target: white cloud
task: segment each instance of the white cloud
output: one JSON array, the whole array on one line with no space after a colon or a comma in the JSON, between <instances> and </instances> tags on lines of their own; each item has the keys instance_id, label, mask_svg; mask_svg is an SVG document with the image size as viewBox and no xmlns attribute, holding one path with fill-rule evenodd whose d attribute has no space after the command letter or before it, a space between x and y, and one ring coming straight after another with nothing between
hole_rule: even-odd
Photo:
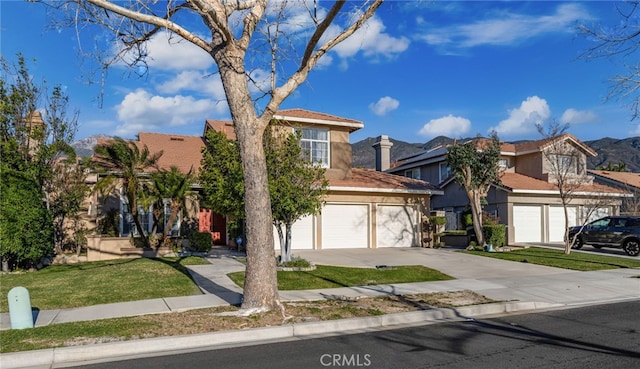
<instances>
[{"instance_id":1,"label":"white cloud","mask_svg":"<svg viewBox=\"0 0 640 369\"><path fill-rule=\"evenodd\" d=\"M420 129L419 134L424 136L431 137L439 136L441 135L451 137L457 137L465 134L469 132L471 128L471 120L461 117L454 116L450 114L450 115L432 120L427 123Z\"/></svg>"},{"instance_id":2,"label":"white cloud","mask_svg":"<svg viewBox=\"0 0 640 369\"><path fill-rule=\"evenodd\" d=\"M375 114L379 116L385 115L389 112L397 109L399 105L399 101L389 96L381 97L376 103L369 104L369 109Z\"/></svg>"},{"instance_id":3,"label":"white cloud","mask_svg":"<svg viewBox=\"0 0 640 369\"><path fill-rule=\"evenodd\" d=\"M193 123L202 123L207 117L224 114L227 110L227 105L221 102L217 104L214 100L204 99L198 100L190 96L184 96L178 95L166 97L154 95L143 89L139 89L126 95L121 103L116 106L116 110L119 121L123 123L116 128L116 134L123 136L129 136L140 131L157 131L164 127L181 126Z\"/></svg>"},{"instance_id":4,"label":"white cloud","mask_svg":"<svg viewBox=\"0 0 640 369\"><path fill-rule=\"evenodd\" d=\"M598 117L593 111L585 110L578 110L570 108L563 113L559 121L564 124L572 124L572 125L584 123L590 123L596 121Z\"/></svg>"},{"instance_id":5,"label":"white cloud","mask_svg":"<svg viewBox=\"0 0 640 369\"><path fill-rule=\"evenodd\" d=\"M536 96L531 96L522 102L519 108L511 109L508 118L500 122L497 126L490 128L490 131L494 130L501 136L512 136L530 133L536 131L536 126L543 123L551 117L551 112L546 100Z\"/></svg>"},{"instance_id":6,"label":"white cloud","mask_svg":"<svg viewBox=\"0 0 640 369\"><path fill-rule=\"evenodd\" d=\"M348 58L354 56L360 51L366 56L384 56L390 58L405 51L411 43L407 37L394 37L387 33L384 33L385 27L381 19L374 16L351 36L336 46L333 50L342 58ZM333 37L339 31L335 27L327 32L328 36Z\"/></svg>"},{"instance_id":7,"label":"white cloud","mask_svg":"<svg viewBox=\"0 0 640 369\"><path fill-rule=\"evenodd\" d=\"M156 86L158 92L166 94L174 94L183 91L189 91L203 93L219 100L225 99L225 93L220 78L218 74L208 74L192 70L188 70L179 73L169 80Z\"/></svg>"},{"instance_id":8,"label":"white cloud","mask_svg":"<svg viewBox=\"0 0 640 369\"><path fill-rule=\"evenodd\" d=\"M532 38L537 37L543 34L575 32L575 23L580 20L588 20L592 18L581 4L576 3L560 4L553 14L536 16L527 14L520 14L508 12L503 12L489 19L480 20L470 24L457 25L430 30L428 33L422 34L419 38L431 45L465 48L487 45L513 45Z\"/></svg>"},{"instance_id":9,"label":"white cloud","mask_svg":"<svg viewBox=\"0 0 640 369\"><path fill-rule=\"evenodd\" d=\"M193 69L200 70L204 70L209 68L214 65L214 60L208 53L191 43L182 39L177 35L166 32L159 32L146 43L148 57L146 61L149 67L161 70L179 71ZM125 55L124 59L128 60L132 58Z\"/></svg>"}]
</instances>

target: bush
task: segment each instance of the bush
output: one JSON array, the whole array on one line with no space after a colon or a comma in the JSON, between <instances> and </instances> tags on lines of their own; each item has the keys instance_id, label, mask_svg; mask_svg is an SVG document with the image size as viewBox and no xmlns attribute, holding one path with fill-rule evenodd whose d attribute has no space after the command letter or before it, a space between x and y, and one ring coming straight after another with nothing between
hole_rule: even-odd
<instances>
[{"instance_id":1,"label":"bush","mask_svg":"<svg viewBox=\"0 0 640 369\"><path fill-rule=\"evenodd\" d=\"M207 252L211 250L212 240L212 236L210 232L191 232L188 237L190 247L197 252Z\"/></svg>"},{"instance_id":2,"label":"bush","mask_svg":"<svg viewBox=\"0 0 640 369\"><path fill-rule=\"evenodd\" d=\"M282 267L301 268L307 268L311 267L311 263L307 260L299 257L292 257L291 261L286 262L282 263L280 261L280 257L278 257L277 264Z\"/></svg>"},{"instance_id":3,"label":"bush","mask_svg":"<svg viewBox=\"0 0 640 369\"><path fill-rule=\"evenodd\" d=\"M495 247L503 247L506 243L506 229L505 225L501 224L496 224L494 225L486 225L483 227L483 231L485 238L487 244L491 244Z\"/></svg>"}]
</instances>

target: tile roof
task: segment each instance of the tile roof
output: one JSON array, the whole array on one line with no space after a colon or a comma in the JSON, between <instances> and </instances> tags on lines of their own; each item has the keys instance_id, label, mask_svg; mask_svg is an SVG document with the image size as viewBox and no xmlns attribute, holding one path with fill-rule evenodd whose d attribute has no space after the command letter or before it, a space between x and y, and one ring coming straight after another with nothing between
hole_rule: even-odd
<instances>
[{"instance_id":1,"label":"tile roof","mask_svg":"<svg viewBox=\"0 0 640 369\"><path fill-rule=\"evenodd\" d=\"M607 179L640 189L640 173L626 172L621 172L598 170L589 170L589 173Z\"/></svg>"},{"instance_id":2,"label":"tile roof","mask_svg":"<svg viewBox=\"0 0 640 369\"><path fill-rule=\"evenodd\" d=\"M232 121L215 120L207 119L205 123L205 134L208 129L212 129L216 131L224 133L229 139L236 140L236 137L234 127Z\"/></svg>"},{"instance_id":3,"label":"tile roof","mask_svg":"<svg viewBox=\"0 0 640 369\"><path fill-rule=\"evenodd\" d=\"M204 142L202 137L144 132L139 132L139 140L135 143L146 145L151 153L162 151L163 153L158 162L159 168L164 169L168 169L172 166L177 166L181 172L186 173L192 168L195 174L200 167L200 161L202 156L201 151L204 146Z\"/></svg>"},{"instance_id":4,"label":"tile roof","mask_svg":"<svg viewBox=\"0 0 640 369\"><path fill-rule=\"evenodd\" d=\"M369 169L352 168L352 178L342 179L329 179L329 185L331 189L348 188L372 190L380 189L384 192L397 192L401 193L418 192L437 194L443 194L441 189L434 185L428 182L397 175L390 174Z\"/></svg>"},{"instance_id":5,"label":"tile roof","mask_svg":"<svg viewBox=\"0 0 640 369\"><path fill-rule=\"evenodd\" d=\"M586 153L592 156L597 156L596 152L577 138L571 134L566 133L562 135L554 138L546 138L539 140L515 144L516 153L520 153L534 151L538 151L546 148L550 146L554 143L560 141L568 140L572 141L577 145L583 149Z\"/></svg>"},{"instance_id":6,"label":"tile roof","mask_svg":"<svg viewBox=\"0 0 640 369\"><path fill-rule=\"evenodd\" d=\"M520 174L511 172L506 172L502 174L501 179L502 184L500 187L504 188L512 192L525 192L529 191L536 192L541 191L558 192L557 187L552 183ZM625 191L608 186L595 183L594 184L582 186L574 192L589 192L619 194L625 193Z\"/></svg>"},{"instance_id":7,"label":"tile roof","mask_svg":"<svg viewBox=\"0 0 640 369\"><path fill-rule=\"evenodd\" d=\"M311 119L333 121L338 122L349 123L362 124L362 122L357 120L351 119L323 113L297 108L293 109L286 109L277 111L275 115L280 115L286 117L296 118Z\"/></svg>"}]
</instances>

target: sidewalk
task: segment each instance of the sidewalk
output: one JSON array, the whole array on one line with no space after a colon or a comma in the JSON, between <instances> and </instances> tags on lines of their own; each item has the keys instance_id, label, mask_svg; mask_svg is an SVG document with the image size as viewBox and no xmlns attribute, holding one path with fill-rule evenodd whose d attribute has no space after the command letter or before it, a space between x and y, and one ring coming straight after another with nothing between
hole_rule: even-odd
<instances>
[{"instance_id":1,"label":"sidewalk","mask_svg":"<svg viewBox=\"0 0 640 369\"><path fill-rule=\"evenodd\" d=\"M281 301L319 300L334 296L349 297L379 296L387 294L406 294L466 290L470 290L493 299L508 302L455 309L445 309L436 316L442 317L452 313L452 318L465 311L472 316L555 307L567 307L579 305L620 301L640 298L640 269L618 269L602 271L580 272L525 263L514 262L460 253L452 249L397 248L393 249L363 249L308 251L299 251L295 254L317 264L327 264L360 267L374 267L378 265L423 265L453 276L456 280L298 291L280 291ZM189 271L202 291L202 295L175 297L99 305L69 309L41 311L37 314L36 326L78 321L86 321L131 316L181 311L241 303L242 289L234 284L225 274L243 270L245 266L230 256L219 254L207 257L209 265L188 266ZM347 331L351 329L382 327L385 319L406 324L422 322L428 314L435 314L436 311L405 313L404 317L362 318L356 323L349 324L343 321L318 322L312 330L315 334ZM31 357L37 352L2 354L1 368L28 366L24 364L11 367L11 361L23 357ZM286 327L275 327L271 331L265 330L264 336L242 334L246 343L248 335L253 342L260 337L278 338ZM8 314L0 314L0 329L10 329L10 320ZM233 332L227 332L220 342L233 343ZM64 352L79 348L65 348L39 351ZM295 335L295 327L290 327L285 336ZM141 345L147 353L153 346L148 344ZM206 345L211 346L215 340L205 340ZM94 346L90 351L100 355Z\"/></svg>"}]
</instances>

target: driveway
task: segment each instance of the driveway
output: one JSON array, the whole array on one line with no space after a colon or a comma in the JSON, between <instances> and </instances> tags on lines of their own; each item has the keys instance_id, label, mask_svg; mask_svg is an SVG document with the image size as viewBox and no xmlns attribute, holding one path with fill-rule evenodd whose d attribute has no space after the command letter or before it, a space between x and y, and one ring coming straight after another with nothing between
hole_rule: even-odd
<instances>
[{"instance_id":1,"label":"driveway","mask_svg":"<svg viewBox=\"0 0 640 369\"><path fill-rule=\"evenodd\" d=\"M294 255L304 258L316 264L325 265L332 265L352 267L368 267L373 268L379 265L395 266L400 265L422 265L442 272L458 279L475 278L498 278L547 275L554 274L567 273L567 269L562 269L526 263L519 263L463 253L455 248L448 248L436 249L411 247L411 248L347 249L315 250L307 250L293 251Z\"/></svg>"},{"instance_id":2,"label":"driveway","mask_svg":"<svg viewBox=\"0 0 640 369\"><path fill-rule=\"evenodd\" d=\"M627 255L621 248L610 248L604 247L600 249L594 247L590 245L585 245L579 250L573 250L570 252L581 252L594 254L599 255L611 256L620 257L637 260L640 258ZM564 250L564 243L527 243L528 246L537 247L545 247Z\"/></svg>"}]
</instances>

